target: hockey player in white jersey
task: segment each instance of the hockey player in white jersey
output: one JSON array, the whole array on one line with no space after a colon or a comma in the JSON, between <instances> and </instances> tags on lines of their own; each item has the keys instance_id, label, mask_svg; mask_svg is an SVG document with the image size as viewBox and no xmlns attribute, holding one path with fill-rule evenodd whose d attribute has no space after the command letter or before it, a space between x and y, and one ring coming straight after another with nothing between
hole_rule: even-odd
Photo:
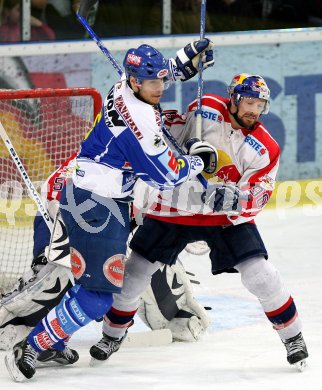
<instances>
[{"instance_id":1,"label":"hockey player in white jersey","mask_svg":"<svg viewBox=\"0 0 322 390\"><path fill-rule=\"evenodd\" d=\"M60 201L61 214L67 229L70 247L72 270L76 283L65 295L60 303L46 315L23 341L17 344L6 358L6 365L10 374L14 380L21 381L34 375L38 354L50 348L65 349L65 342L73 333L93 320L102 317L112 305L113 293L120 293L122 289L127 238L129 233L129 204L135 182L139 177L150 185L164 189L170 189L182 184L207 169L215 150L209 143L203 143L201 158L198 153L201 149L192 149L189 155L175 157L163 138L161 115L159 105L163 91L171 80L179 79L184 81L192 77L197 73L198 63L201 58L204 68L213 65L212 43L206 38L199 41L193 42L177 52L176 59L166 60L159 51L148 45L142 45L136 49L131 49L127 52L123 62L125 73L119 82L109 92L90 132L86 135L77 158L77 166L70 181L63 188Z\"/></svg>"},{"instance_id":2,"label":"hockey player in white jersey","mask_svg":"<svg viewBox=\"0 0 322 390\"><path fill-rule=\"evenodd\" d=\"M23 339L31 330L61 299L67 290L72 287L67 267L70 262L68 239L66 231L60 218L56 224L52 239L48 228L42 216L37 214L34 221L34 237L33 258L30 269L20 277L12 288L4 292L0 297L0 350L8 350L16 343ZM149 287L142 297L140 315L143 320L152 330L160 328L160 317L163 328L171 329L174 340L186 341L195 340L200 334L200 329L195 329L193 339L188 327L184 330L181 323L180 329L175 329L175 319L184 312L185 316L193 317L196 323L200 317L204 319L204 324L208 325L208 317L204 308L194 299L192 287L190 280L193 274L187 274L181 262L172 267L164 266L163 270L154 274ZM42 194L49 213L54 219L59 206L60 195L65 182L75 166L77 153L75 153L64 162L46 181L42 187ZM140 180L134 188L134 195L131 225L133 229L140 223L139 213L143 213L148 203L152 201L151 193L157 193L155 189L151 190ZM67 345L63 351L58 351L54 349L47 350L39 354L38 361L43 362L56 362L66 365L75 363L78 359L77 351L69 349ZM158 311L161 313L156 324L154 320ZM57 260L62 264L66 266L57 266ZM50 252L48 249L50 240L51 244ZM153 318L148 313L154 312ZM173 284L173 279L178 282Z\"/></svg>"},{"instance_id":3,"label":"hockey player in white jersey","mask_svg":"<svg viewBox=\"0 0 322 390\"><path fill-rule=\"evenodd\" d=\"M94 359L104 361L119 349L139 305L139 298L150 282L151 276L164 264L172 265L186 245L199 240L206 241L209 247L213 274L225 272L239 272L243 285L257 297L268 319L286 347L288 362L302 370L308 356L307 350L302 334L302 325L294 301L273 264L267 260L268 255L253 218L259 213L268 201L273 190L279 162L280 152L279 146L259 120L260 115L268 113L270 100L270 91L264 79L258 75L240 74L234 77L228 88L229 99L209 94L202 97L202 113L203 117L202 138L215 146L218 152L218 165L214 173L209 175L210 184L206 192L196 180L192 180L171 191L161 192L147 214L142 226L138 228L130 244L132 251L125 268L125 281L121 295L117 296L110 310L104 318L102 339L89 350ZM197 106L197 101L191 103L186 114L182 116L168 112L168 123L172 133L182 145L186 144L188 152L195 144L191 143L191 137L195 137L196 121L195 111ZM155 311L155 316L161 316Z\"/></svg>"}]
</instances>

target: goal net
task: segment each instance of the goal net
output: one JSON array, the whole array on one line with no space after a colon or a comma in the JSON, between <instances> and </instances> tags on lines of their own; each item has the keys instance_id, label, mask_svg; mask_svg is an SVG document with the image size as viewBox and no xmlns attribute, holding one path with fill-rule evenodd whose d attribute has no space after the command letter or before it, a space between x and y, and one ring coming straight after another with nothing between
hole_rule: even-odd
<instances>
[{"instance_id":1,"label":"goal net","mask_svg":"<svg viewBox=\"0 0 322 390\"><path fill-rule=\"evenodd\" d=\"M0 120L25 168L32 182L39 191L41 186L48 176L76 151L86 132L91 128L94 118L101 108L101 96L97 90L90 88L75 88L68 89L4 90L0 90ZM11 287L24 272L29 269L32 260L33 240L33 222L37 209L30 197L26 186L23 181L1 138L0 141L0 293Z\"/></svg>"}]
</instances>

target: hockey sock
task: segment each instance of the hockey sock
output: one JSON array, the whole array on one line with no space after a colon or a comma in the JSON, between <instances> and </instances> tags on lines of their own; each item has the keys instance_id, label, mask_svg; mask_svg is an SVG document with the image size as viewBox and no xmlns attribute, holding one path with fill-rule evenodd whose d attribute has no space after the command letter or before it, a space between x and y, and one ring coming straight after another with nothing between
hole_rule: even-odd
<instances>
[{"instance_id":1,"label":"hockey sock","mask_svg":"<svg viewBox=\"0 0 322 390\"><path fill-rule=\"evenodd\" d=\"M111 337L119 338L123 336L124 332L131 326L133 325L134 321L133 319L138 309L131 311L124 311L118 310L112 307L104 317L103 332L107 334Z\"/></svg>"},{"instance_id":2,"label":"hockey sock","mask_svg":"<svg viewBox=\"0 0 322 390\"><path fill-rule=\"evenodd\" d=\"M245 287L258 298L269 321L273 324L273 328L277 331L281 339L284 340L295 336L301 331L302 327L297 311L296 306L288 290L282 280L279 273L274 266L263 258L254 258L239 264L235 267L240 272L242 281Z\"/></svg>"},{"instance_id":3,"label":"hockey sock","mask_svg":"<svg viewBox=\"0 0 322 390\"><path fill-rule=\"evenodd\" d=\"M64 345L61 341L66 340L69 336L82 327L86 325L94 319L101 317L108 311L112 304L112 294L108 292L104 292L88 291L79 285L75 285L72 289L68 291L59 304L49 312L45 318L39 322L29 335L28 340L35 350L39 352L52 347L56 349L64 349Z\"/></svg>"}]
</instances>

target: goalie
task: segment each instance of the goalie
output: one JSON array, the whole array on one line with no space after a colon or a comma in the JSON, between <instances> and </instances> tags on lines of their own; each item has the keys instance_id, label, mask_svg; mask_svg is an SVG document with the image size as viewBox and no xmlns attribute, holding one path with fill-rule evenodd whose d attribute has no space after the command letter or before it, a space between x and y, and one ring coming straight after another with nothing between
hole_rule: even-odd
<instances>
[{"instance_id":1,"label":"goalie","mask_svg":"<svg viewBox=\"0 0 322 390\"><path fill-rule=\"evenodd\" d=\"M0 300L0 350L7 350L14 344L24 338L29 332L61 299L64 294L72 285L69 276L68 268L59 266L47 261L47 250L50 239L50 233L42 217L37 215L34 222L34 242L33 259L30 270L25 273L10 290L3 295ZM142 297L139 311L139 315L145 324L153 330L167 328L171 330L174 340L185 341L198 340L208 325L208 317L206 311L194 298L189 276L185 271L182 263L178 262L174 267L165 266L153 276L151 284ZM42 193L46 193L48 208L53 218L56 213L62 185L75 163L75 155L73 155L53 174L49 178L43 187ZM63 224L59 221L56 226L49 258L66 266L70 262L68 240ZM54 360L62 364L71 364L78 360L78 352L68 349L64 352L60 351L45 351L37 358L41 361ZM146 186L138 185L135 197L136 222L140 219L138 212L142 213L153 199ZM61 187L57 187L57 183L61 183Z\"/></svg>"}]
</instances>

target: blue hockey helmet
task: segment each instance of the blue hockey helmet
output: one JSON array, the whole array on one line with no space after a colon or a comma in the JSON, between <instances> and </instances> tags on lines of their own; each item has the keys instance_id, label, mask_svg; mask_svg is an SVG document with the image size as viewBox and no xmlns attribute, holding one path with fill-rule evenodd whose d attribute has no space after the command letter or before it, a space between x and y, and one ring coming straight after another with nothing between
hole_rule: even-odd
<instances>
[{"instance_id":1,"label":"blue hockey helmet","mask_svg":"<svg viewBox=\"0 0 322 390\"><path fill-rule=\"evenodd\" d=\"M269 112L270 98L270 91L265 81L261 76L257 75L253 75L245 73L235 75L228 87L229 96L233 98L234 104L238 106L239 103L243 97L250 97L257 98L261 99L265 101L265 105L262 114L266 114Z\"/></svg>"},{"instance_id":2,"label":"blue hockey helmet","mask_svg":"<svg viewBox=\"0 0 322 390\"><path fill-rule=\"evenodd\" d=\"M147 44L141 44L137 49L133 48L128 50L124 59L123 64L125 71L127 80L132 75L139 81L146 79L162 79L169 80L169 67L168 62L159 51Z\"/></svg>"}]
</instances>

